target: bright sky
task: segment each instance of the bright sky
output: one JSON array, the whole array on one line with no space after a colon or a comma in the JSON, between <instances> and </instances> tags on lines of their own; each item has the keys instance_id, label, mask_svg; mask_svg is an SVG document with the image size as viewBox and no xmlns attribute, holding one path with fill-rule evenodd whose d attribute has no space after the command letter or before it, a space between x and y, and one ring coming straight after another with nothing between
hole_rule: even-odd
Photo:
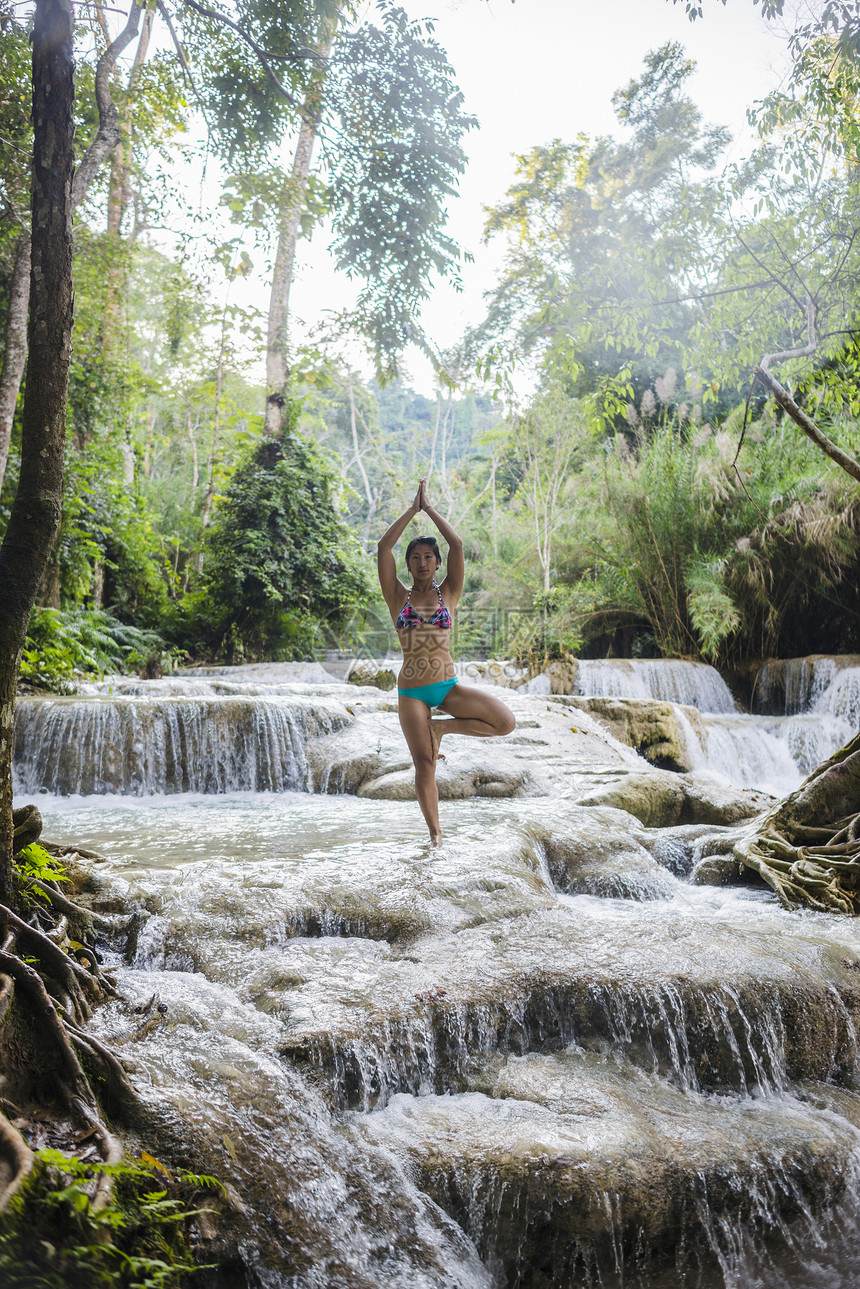
<instances>
[{"instance_id":1,"label":"bright sky","mask_svg":"<svg viewBox=\"0 0 860 1289\"><path fill-rule=\"evenodd\" d=\"M443 285L435 289L422 322L437 348L453 345L467 325L481 320L484 292L491 287L502 253L501 243L482 247L483 206L500 200L514 177L515 155L556 137L572 141L580 131L592 135L618 131L611 105L613 91L641 73L644 54L670 40L679 40L698 66L689 89L708 123L727 125L736 141L728 155L738 157L748 136L745 108L777 84L785 68L784 40L763 22L752 0L728 0L725 8L715 0L705 5L705 19L691 24L685 16L683 0L676 6L665 0L504 0L400 0L413 18L437 18L436 34L456 72L469 110L478 117L481 128L466 137L470 165L460 184L460 197L451 207L449 229L461 246L474 254L476 263L464 267L462 295ZM291 299L295 323L311 326L328 309L342 308L349 298L349 284L331 272L322 229L310 243L300 242L298 273ZM433 380L427 361L415 352L407 355L408 372L415 387L430 394ZM254 292L255 304L267 306L262 281Z\"/></svg>"}]
</instances>

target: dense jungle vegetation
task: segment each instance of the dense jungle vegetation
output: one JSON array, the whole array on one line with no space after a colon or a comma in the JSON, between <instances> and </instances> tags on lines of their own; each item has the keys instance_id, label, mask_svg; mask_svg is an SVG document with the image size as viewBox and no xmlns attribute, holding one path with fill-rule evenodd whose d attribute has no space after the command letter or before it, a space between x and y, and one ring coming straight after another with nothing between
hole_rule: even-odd
<instances>
[{"instance_id":1,"label":"dense jungle vegetation","mask_svg":"<svg viewBox=\"0 0 860 1289\"><path fill-rule=\"evenodd\" d=\"M686 89L693 65L674 43L646 54L641 75L615 92L613 136L535 142L507 195L487 212L486 238L505 240L507 260L482 325L436 359L439 385L433 398L413 392L398 363L405 337L415 337L431 272L455 274L457 253L440 224L447 192L463 164L461 137L471 126L444 55L428 32L385 5L364 25L343 5L328 5L310 74L291 71L305 108L285 105L230 31L186 8L180 61L160 10L150 10L105 74L118 115L120 143L103 160L75 208L75 321L62 523L23 656L24 682L63 690L78 673L130 668L154 673L177 659L229 661L309 657L331 648L380 652L395 642L371 570L375 539L425 475L435 503L466 536L469 578L455 641L459 653L686 656L732 666L752 657L860 650L860 514L855 480L802 434L751 375L763 358L831 443L851 454L860 416L857 331L860 201L857 167L858 69L850 22L796 29L787 84L750 110L759 140L742 163L725 164L726 130L705 123ZM0 385L0 535L7 521L18 477L21 389L17 296L27 215L28 24L5 2L0 17L4 93L0 99L0 314L5 320L4 370ZM286 330L295 241L322 223L339 263L362 280L359 304L312 347L291 349ZM106 16L97 6L79 37L78 138L96 138L100 112L97 69L110 46ZM216 153L229 234L217 237L177 178L208 147ZM234 303L253 258L272 264L272 301L267 317ZM400 138L412 130L411 152L389 147L385 174L361 166L367 137ZM381 84L392 69L423 100L380 107ZM309 103L323 144L313 165L308 135ZM292 169L279 166L284 139L297 146ZM400 215L412 231L407 254L397 240ZM257 14L271 43L274 8ZM355 357L357 336L370 356L366 370Z\"/></svg>"}]
</instances>

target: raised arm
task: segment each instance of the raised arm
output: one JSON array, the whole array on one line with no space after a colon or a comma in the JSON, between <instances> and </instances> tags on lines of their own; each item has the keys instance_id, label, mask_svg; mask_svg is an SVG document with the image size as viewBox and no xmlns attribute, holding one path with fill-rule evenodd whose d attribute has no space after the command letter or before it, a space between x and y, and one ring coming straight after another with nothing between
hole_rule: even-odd
<instances>
[{"instance_id":1,"label":"raised arm","mask_svg":"<svg viewBox=\"0 0 860 1289\"><path fill-rule=\"evenodd\" d=\"M422 479L418 498L422 508L432 521L448 545L448 552L446 568L446 576L443 584L448 598L455 606L461 595L464 584L465 568L463 548L463 542L450 523L431 506L427 498L425 481Z\"/></svg>"},{"instance_id":2,"label":"raised arm","mask_svg":"<svg viewBox=\"0 0 860 1289\"><path fill-rule=\"evenodd\" d=\"M405 586L397 576L396 563L393 552L393 548L410 522L420 511L421 486L413 502L390 526L383 535L378 544L377 554L378 576L383 595L393 613L392 605L398 598Z\"/></svg>"}]
</instances>

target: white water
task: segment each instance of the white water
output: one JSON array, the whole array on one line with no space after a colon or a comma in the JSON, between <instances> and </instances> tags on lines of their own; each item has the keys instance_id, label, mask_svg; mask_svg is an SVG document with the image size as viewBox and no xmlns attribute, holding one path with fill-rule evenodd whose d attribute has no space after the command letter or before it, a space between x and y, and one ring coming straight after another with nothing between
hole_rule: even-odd
<instances>
[{"instance_id":1,"label":"white water","mask_svg":"<svg viewBox=\"0 0 860 1289\"><path fill-rule=\"evenodd\" d=\"M848 1091L859 1063L843 963L860 963L860 931L844 919L786 914L763 892L690 887L665 873L665 896L642 901L553 892L540 836L585 833L590 811L557 802L550 822L539 802L453 802L444 809L450 839L441 852L429 852L415 804L292 794L42 798L48 835L75 838L109 857L95 868L105 909L120 901L149 911L117 965L124 1002L102 1009L93 1021L101 1038L118 1043L156 1117L180 1125L198 1166L230 1180L250 1215L246 1284L298 1288L490 1289L527 1282L541 1264L548 1285L794 1289L852 1289L860 1257L855 1181L860 1161L860 1100ZM696 1256L664 1265L642 1232L653 1229L658 1246L680 1232ZM141 1025L155 991L163 1016L154 1029ZM290 1245L280 1246L278 1211L289 1214ZM296 1272L295 1241L313 1269Z\"/></svg>"},{"instance_id":2,"label":"white water","mask_svg":"<svg viewBox=\"0 0 860 1289\"><path fill-rule=\"evenodd\" d=\"M96 908L138 910L133 923L102 950L116 967L124 1000L101 1009L92 1023L103 1038L118 1044L157 1123L182 1140L182 1157L231 1182L246 1210L240 1289L491 1289L539 1284L557 1289L854 1289L860 1268L860 932L850 919L783 912L766 891L691 886L681 877L700 856L718 853L726 830L702 825L646 829L624 811L576 804L587 784L618 783L636 761L562 704L515 697L520 726L510 744L479 743L492 796L442 802L446 846L432 852L415 801L316 793L327 749L357 735L402 758L392 699L321 680L247 668L153 682L109 681L85 699L22 701L18 787L40 796L46 836L102 852L107 861L90 866ZM648 696L699 707L707 739L696 764L743 786L761 787L799 778L798 757L833 735L819 714L742 717L703 667L611 663L595 669L596 685L649 684ZM834 664L830 680L808 688L826 719L851 719L852 669ZM535 767L530 797L523 776L501 770L512 751ZM389 758L377 783L404 774ZM695 722L678 713L687 739L696 741Z\"/></svg>"},{"instance_id":3,"label":"white water","mask_svg":"<svg viewBox=\"0 0 860 1289\"><path fill-rule=\"evenodd\" d=\"M715 670L703 664L662 660L645 661L631 660L580 661L577 670L577 692L585 696L654 699L699 708L706 736L703 744L682 712L678 714L696 770L707 770L737 787L753 787L780 797L795 789L804 777L846 743L860 727L860 658L814 657L764 665L758 677L754 697L758 716L740 714L727 686Z\"/></svg>"},{"instance_id":4,"label":"white water","mask_svg":"<svg viewBox=\"0 0 860 1289\"><path fill-rule=\"evenodd\" d=\"M807 774L851 739L860 725L860 659L854 656L840 657L819 656L766 664L759 675L754 696L756 709L782 717L773 726L774 733L784 743L803 774Z\"/></svg>"},{"instance_id":5,"label":"white water","mask_svg":"<svg viewBox=\"0 0 860 1289\"><path fill-rule=\"evenodd\" d=\"M305 754L307 739L339 728L349 720L342 703L298 697L259 697L162 696L170 682L152 682L156 696L21 699L16 708L16 732L19 751L15 764L15 791L20 793L51 792L78 794L113 792L131 795L191 791L220 793L239 790L312 789L312 780Z\"/></svg>"},{"instance_id":6,"label":"white water","mask_svg":"<svg viewBox=\"0 0 860 1289\"><path fill-rule=\"evenodd\" d=\"M737 706L725 682L715 669L705 664L683 661L649 660L580 660L577 665L575 692L584 696L619 697L639 699L653 699L698 707L702 712L729 713L737 711Z\"/></svg>"}]
</instances>

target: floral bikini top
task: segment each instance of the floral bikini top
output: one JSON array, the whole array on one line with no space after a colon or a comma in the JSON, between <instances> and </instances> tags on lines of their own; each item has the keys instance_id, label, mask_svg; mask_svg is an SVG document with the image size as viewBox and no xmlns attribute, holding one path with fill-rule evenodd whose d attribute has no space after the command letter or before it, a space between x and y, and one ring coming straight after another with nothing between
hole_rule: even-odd
<instances>
[{"instance_id":1,"label":"floral bikini top","mask_svg":"<svg viewBox=\"0 0 860 1289\"><path fill-rule=\"evenodd\" d=\"M420 624L431 625L450 630L452 626L452 616L443 601L439 585L434 581L433 585L439 599L439 607L430 618L426 619L420 616L411 603L411 596L412 588L408 591L406 602L396 621L396 629L410 628Z\"/></svg>"}]
</instances>

